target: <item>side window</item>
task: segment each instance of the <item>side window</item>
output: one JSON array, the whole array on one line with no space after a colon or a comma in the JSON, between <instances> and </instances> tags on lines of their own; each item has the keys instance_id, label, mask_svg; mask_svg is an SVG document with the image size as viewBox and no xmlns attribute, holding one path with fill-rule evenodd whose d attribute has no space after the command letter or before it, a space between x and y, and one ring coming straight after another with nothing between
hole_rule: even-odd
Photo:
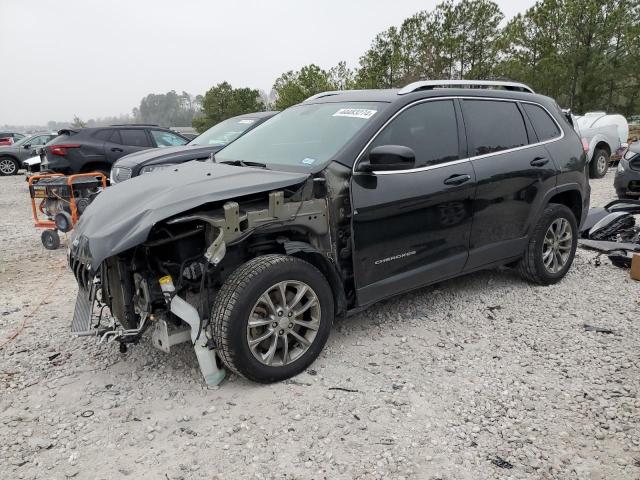
<instances>
[{"instance_id":1,"label":"side window","mask_svg":"<svg viewBox=\"0 0 640 480\"><path fill-rule=\"evenodd\" d=\"M186 144L186 140L177 135L170 132L159 130L150 130L157 147L177 146Z\"/></svg>"},{"instance_id":2,"label":"side window","mask_svg":"<svg viewBox=\"0 0 640 480\"><path fill-rule=\"evenodd\" d=\"M370 149L382 145L402 145L411 148L415 153L417 167L435 165L446 162L459 159L458 129L453 101L449 100L441 100L439 101L428 101L409 108L396 117L371 144Z\"/></svg>"},{"instance_id":3,"label":"side window","mask_svg":"<svg viewBox=\"0 0 640 480\"><path fill-rule=\"evenodd\" d=\"M150 147L148 139L145 130L141 129L122 129L118 132L120 132L121 141L120 143L124 145L143 147Z\"/></svg>"},{"instance_id":4,"label":"side window","mask_svg":"<svg viewBox=\"0 0 640 480\"><path fill-rule=\"evenodd\" d=\"M561 132L555 121L550 116L543 108L537 105L525 103L521 104L533 127L538 137L539 141L546 141L560 136Z\"/></svg>"},{"instance_id":5,"label":"side window","mask_svg":"<svg viewBox=\"0 0 640 480\"><path fill-rule=\"evenodd\" d=\"M101 130L97 131L94 135L94 138L96 138L103 141L108 140L112 137L113 130L109 130L105 129L106 130Z\"/></svg>"},{"instance_id":6,"label":"side window","mask_svg":"<svg viewBox=\"0 0 640 480\"><path fill-rule=\"evenodd\" d=\"M31 147L45 145L43 144L47 143L49 137L47 136L38 136L33 138L29 141L26 142L33 146Z\"/></svg>"},{"instance_id":7,"label":"side window","mask_svg":"<svg viewBox=\"0 0 640 480\"><path fill-rule=\"evenodd\" d=\"M526 145L529 143L524 121L516 103L508 101L474 100L463 100L463 109L470 145L470 156L484 155Z\"/></svg>"}]
</instances>

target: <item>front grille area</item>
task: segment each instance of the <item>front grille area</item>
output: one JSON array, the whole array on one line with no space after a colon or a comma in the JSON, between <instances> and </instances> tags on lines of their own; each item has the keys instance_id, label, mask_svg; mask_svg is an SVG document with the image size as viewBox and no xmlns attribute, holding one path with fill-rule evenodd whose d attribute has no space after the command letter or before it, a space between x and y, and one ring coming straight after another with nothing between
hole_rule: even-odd
<instances>
[{"instance_id":1,"label":"front grille area","mask_svg":"<svg viewBox=\"0 0 640 480\"><path fill-rule=\"evenodd\" d=\"M89 266L83 263L78 259L71 253L69 256L69 265L78 283L81 288L90 289L91 283L92 285L93 276L92 272Z\"/></svg>"},{"instance_id":2,"label":"front grille area","mask_svg":"<svg viewBox=\"0 0 640 480\"><path fill-rule=\"evenodd\" d=\"M91 326L93 314L93 307L95 295L95 291L92 287L89 291L84 286L79 286L72 322L71 329L72 334L84 334L91 331Z\"/></svg>"},{"instance_id":3,"label":"front grille area","mask_svg":"<svg viewBox=\"0 0 640 480\"><path fill-rule=\"evenodd\" d=\"M132 170L130 168L126 167L115 167L114 169L114 173L113 178L114 178L116 182L121 182L130 179L132 174Z\"/></svg>"}]
</instances>

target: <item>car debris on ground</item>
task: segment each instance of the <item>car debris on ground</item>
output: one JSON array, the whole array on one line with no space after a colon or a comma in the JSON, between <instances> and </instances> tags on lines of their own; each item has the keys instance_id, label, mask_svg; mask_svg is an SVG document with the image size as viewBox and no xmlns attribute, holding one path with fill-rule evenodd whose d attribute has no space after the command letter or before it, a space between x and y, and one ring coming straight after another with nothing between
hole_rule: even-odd
<instances>
[{"instance_id":1,"label":"car debris on ground","mask_svg":"<svg viewBox=\"0 0 640 480\"><path fill-rule=\"evenodd\" d=\"M640 227L637 220L640 215L640 200L625 199L627 200L614 200L602 207L591 208L581 229L581 238L577 244L583 248L595 250L607 255L614 265L625 268L630 268L634 252L640 252Z\"/></svg>"}]
</instances>

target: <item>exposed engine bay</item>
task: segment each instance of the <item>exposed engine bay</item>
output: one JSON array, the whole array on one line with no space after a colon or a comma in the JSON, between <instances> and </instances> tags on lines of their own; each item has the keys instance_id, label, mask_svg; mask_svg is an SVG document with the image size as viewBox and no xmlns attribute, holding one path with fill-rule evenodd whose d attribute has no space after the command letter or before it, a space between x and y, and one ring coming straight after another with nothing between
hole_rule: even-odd
<instances>
[{"instance_id":1,"label":"exposed engine bay","mask_svg":"<svg viewBox=\"0 0 640 480\"><path fill-rule=\"evenodd\" d=\"M172 216L154 224L143 242L102 260L96 268L92 259L93 245L82 228L78 228L69 256L70 265L80 286L72 328L73 334L98 336L101 342L119 341L123 350L129 344L138 342L145 331L151 329L153 345L167 353L171 346L186 341L193 343L206 383L218 383L224 376L215 359L215 346L209 334L211 306L217 292L230 274L247 260L263 254L276 252L302 256L323 271L339 290L337 311L346 311L350 300L344 292L353 292L353 273L349 233L350 207L346 177L348 170L336 166L293 186L209 203ZM135 180L121 184L127 187L135 184ZM240 167L229 167L238 170L256 170Z\"/></svg>"}]
</instances>

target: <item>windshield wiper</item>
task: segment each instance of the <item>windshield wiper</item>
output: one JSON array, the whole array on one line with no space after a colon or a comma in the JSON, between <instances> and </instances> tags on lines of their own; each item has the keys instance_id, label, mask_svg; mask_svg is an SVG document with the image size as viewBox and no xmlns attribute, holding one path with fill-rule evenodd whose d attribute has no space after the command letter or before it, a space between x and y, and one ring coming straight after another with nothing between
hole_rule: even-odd
<instances>
[{"instance_id":1,"label":"windshield wiper","mask_svg":"<svg viewBox=\"0 0 640 480\"><path fill-rule=\"evenodd\" d=\"M258 162L247 161L237 160L224 160L226 161L221 161L216 163L226 164L245 167L256 167L263 168L267 169L267 168L266 164Z\"/></svg>"}]
</instances>

